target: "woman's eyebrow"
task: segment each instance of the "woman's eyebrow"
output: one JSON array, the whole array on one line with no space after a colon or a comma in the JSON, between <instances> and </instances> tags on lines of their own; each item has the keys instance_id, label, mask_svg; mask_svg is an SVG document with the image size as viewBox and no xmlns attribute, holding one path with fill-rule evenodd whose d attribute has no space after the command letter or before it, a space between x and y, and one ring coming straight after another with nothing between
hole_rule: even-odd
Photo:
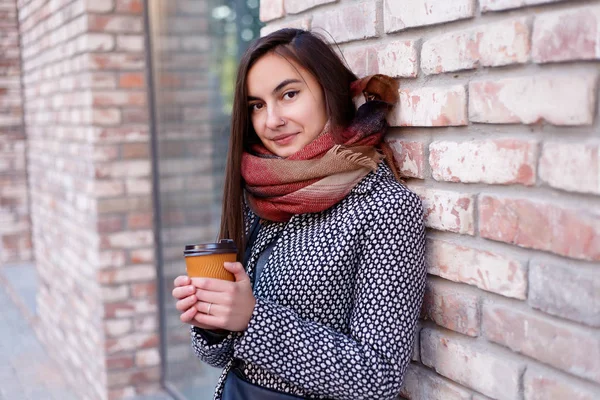
<instances>
[{"instance_id":1,"label":"woman's eyebrow","mask_svg":"<svg viewBox=\"0 0 600 400\"><path fill-rule=\"evenodd\" d=\"M286 79L280 83L273 89L272 94L276 94L280 91L286 86L293 83L302 83L302 81L297 79ZM261 99L256 97L250 96L248 96L247 99L249 101L259 100Z\"/></svg>"}]
</instances>

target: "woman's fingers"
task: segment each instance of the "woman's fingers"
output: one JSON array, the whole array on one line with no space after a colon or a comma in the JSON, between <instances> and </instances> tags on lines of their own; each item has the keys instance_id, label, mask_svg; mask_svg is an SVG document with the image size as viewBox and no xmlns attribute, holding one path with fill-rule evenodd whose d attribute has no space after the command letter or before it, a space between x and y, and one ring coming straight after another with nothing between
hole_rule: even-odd
<instances>
[{"instance_id":1,"label":"woman's fingers","mask_svg":"<svg viewBox=\"0 0 600 400\"><path fill-rule=\"evenodd\" d=\"M209 278L191 278L191 284L197 288L216 292L223 292L231 290L235 286L235 282L228 281L219 279Z\"/></svg>"},{"instance_id":2,"label":"woman's fingers","mask_svg":"<svg viewBox=\"0 0 600 400\"><path fill-rule=\"evenodd\" d=\"M183 312L187 310L193 306L197 301L197 299L195 295L191 295L176 302L176 309Z\"/></svg>"},{"instance_id":3,"label":"woman's fingers","mask_svg":"<svg viewBox=\"0 0 600 400\"><path fill-rule=\"evenodd\" d=\"M231 296L226 293L222 292L218 292L208 291L200 289L195 290L195 295L198 300L202 302L218 304L225 305L231 305Z\"/></svg>"},{"instance_id":4,"label":"woman's fingers","mask_svg":"<svg viewBox=\"0 0 600 400\"><path fill-rule=\"evenodd\" d=\"M180 320L185 323L190 323L192 320L193 322L194 317L197 313L198 312L196 308L195 307L191 307L180 315Z\"/></svg>"},{"instance_id":5,"label":"woman's fingers","mask_svg":"<svg viewBox=\"0 0 600 400\"><path fill-rule=\"evenodd\" d=\"M177 276L174 281L174 285L175 287L189 285L191 284L191 279L186 275L179 275L181 276Z\"/></svg>"},{"instance_id":6,"label":"woman's fingers","mask_svg":"<svg viewBox=\"0 0 600 400\"><path fill-rule=\"evenodd\" d=\"M172 292L172 296L177 299L180 300L195 293L196 288L192 285L188 285L186 286L175 287Z\"/></svg>"}]
</instances>

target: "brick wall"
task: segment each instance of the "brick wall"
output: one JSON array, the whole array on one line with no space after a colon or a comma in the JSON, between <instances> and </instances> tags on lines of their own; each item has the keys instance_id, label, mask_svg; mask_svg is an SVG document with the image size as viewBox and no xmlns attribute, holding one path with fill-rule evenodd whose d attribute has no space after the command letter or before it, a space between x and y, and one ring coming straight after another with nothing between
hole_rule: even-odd
<instances>
[{"instance_id":1,"label":"brick wall","mask_svg":"<svg viewBox=\"0 0 600 400\"><path fill-rule=\"evenodd\" d=\"M38 334L60 363L70 381L80 392L81 399L113 399L156 390L160 374L159 365L156 289L152 223L151 171L145 71L143 0L18 0L23 68L25 115L29 148L28 166L34 243L40 285L37 297L39 316Z\"/></svg>"},{"instance_id":2,"label":"brick wall","mask_svg":"<svg viewBox=\"0 0 600 400\"><path fill-rule=\"evenodd\" d=\"M19 36L16 4L16 0L1 0L0 5L0 264L4 262L16 262L31 261L32 257L31 234L27 188L26 159L26 140L23 122Z\"/></svg>"},{"instance_id":3,"label":"brick wall","mask_svg":"<svg viewBox=\"0 0 600 400\"><path fill-rule=\"evenodd\" d=\"M225 40L209 30L211 5L205 0L175 0L167 2L154 2L151 11L153 24L154 77L156 100L156 123L162 250L163 278L165 287L166 361L166 379L182 392L191 393L195 387L210 385L209 392L214 384L207 377L212 371L199 361L190 347L189 325L182 324L172 296L174 277L185 273L183 249L186 244L214 241L217 233L215 229L219 214L220 178L224 170L225 149L219 149L219 143L227 143L226 117L221 113L221 94L217 92L220 77L214 73L219 64L218 58Z\"/></svg>"},{"instance_id":4,"label":"brick wall","mask_svg":"<svg viewBox=\"0 0 600 400\"><path fill-rule=\"evenodd\" d=\"M411 399L500 399L504 400L591 399L600 398L600 236L600 129L597 112L600 36L600 1L520 0L379 0L375 1L289 0L262 0L261 17L267 24L262 34L286 26L327 30L340 45L351 68L360 76L379 72L397 77L400 83L400 102L390 119L392 127L388 139L395 150L396 160L412 188L424 200L428 233L428 262L429 278L414 360L406 376L402 396Z\"/></svg>"}]
</instances>

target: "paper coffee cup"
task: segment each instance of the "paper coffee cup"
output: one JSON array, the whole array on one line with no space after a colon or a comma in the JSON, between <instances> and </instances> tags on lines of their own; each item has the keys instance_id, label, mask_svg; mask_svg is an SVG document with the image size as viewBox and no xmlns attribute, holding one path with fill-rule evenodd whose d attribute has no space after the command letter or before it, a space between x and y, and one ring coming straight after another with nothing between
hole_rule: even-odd
<instances>
[{"instance_id":1,"label":"paper coffee cup","mask_svg":"<svg viewBox=\"0 0 600 400\"><path fill-rule=\"evenodd\" d=\"M187 275L190 277L204 277L235 281L234 275L228 271L223 266L224 262L235 262L237 257L237 248L232 239L224 239L216 243L194 244L185 246L184 254L186 263Z\"/></svg>"}]
</instances>

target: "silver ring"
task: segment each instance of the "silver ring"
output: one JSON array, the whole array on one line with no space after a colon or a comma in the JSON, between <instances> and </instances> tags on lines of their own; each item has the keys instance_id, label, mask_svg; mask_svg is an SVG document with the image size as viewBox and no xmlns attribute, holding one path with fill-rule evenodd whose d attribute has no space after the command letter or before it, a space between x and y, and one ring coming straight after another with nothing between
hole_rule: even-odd
<instances>
[{"instance_id":1,"label":"silver ring","mask_svg":"<svg viewBox=\"0 0 600 400\"><path fill-rule=\"evenodd\" d=\"M210 315L210 311L212 304L213 303L209 303L209 304L206 314L209 315Z\"/></svg>"}]
</instances>

